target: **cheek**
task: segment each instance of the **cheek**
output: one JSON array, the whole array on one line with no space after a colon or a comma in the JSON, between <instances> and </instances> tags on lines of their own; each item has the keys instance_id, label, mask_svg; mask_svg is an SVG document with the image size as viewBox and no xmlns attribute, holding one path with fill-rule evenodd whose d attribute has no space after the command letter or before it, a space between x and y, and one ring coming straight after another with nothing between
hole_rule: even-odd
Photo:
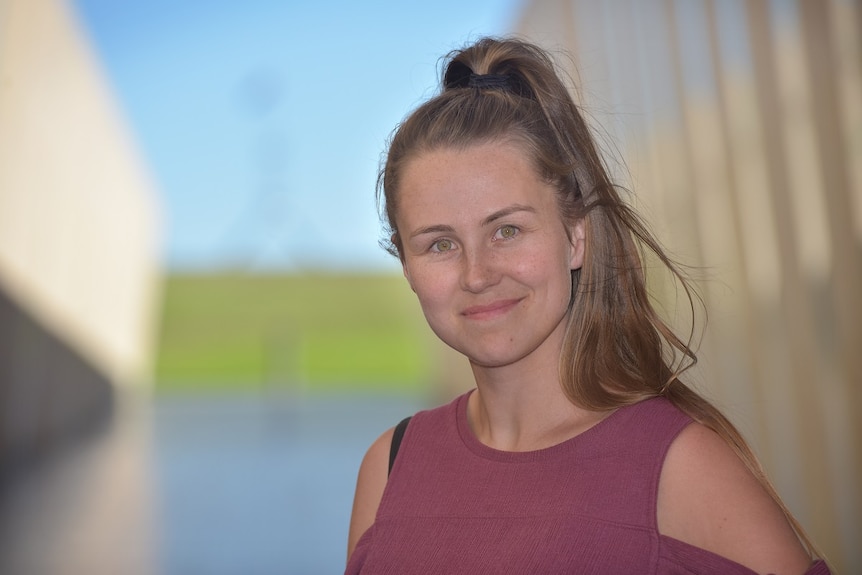
<instances>
[{"instance_id":1,"label":"cheek","mask_svg":"<svg viewBox=\"0 0 862 575\"><path fill-rule=\"evenodd\" d=\"M431 270L414 268L410 270L411 286L423 310L426 314L439 306L442 302L449 301L447 283L445 274L435 273Z\"/></svg>"},{"instance_id":2,"label":"cheek","mask_svg":"<svg viewBox=\"0 0 862 575\"><path fill-rule=\"evenodd\" d=\"M564 246L554 243L544 245L521 258L519 264L511 270L513 274L521 278L526 282L535 283L546 283L551 287L562 283L571 284L571 252Z\"/></svg>"},{"instance_id":3,"label":"cheek","mask_svg":"<svg viewBox=\"0 0 862 575\"><path fill-rule=\"evenodd\" d=\"M448 343L451 332L451 307L453 299L453 294L447 283L435 274L427 277L420 277L418 281L414 281L414 291L426 322L431 331L440 339Z\"/></svg>"}]
</instances>

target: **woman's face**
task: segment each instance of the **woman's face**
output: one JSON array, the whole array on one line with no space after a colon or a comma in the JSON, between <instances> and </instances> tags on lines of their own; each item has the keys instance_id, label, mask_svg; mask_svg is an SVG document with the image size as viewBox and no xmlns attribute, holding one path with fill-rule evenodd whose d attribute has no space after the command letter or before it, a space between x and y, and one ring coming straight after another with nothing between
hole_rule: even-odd
<instances>
[{"instance_id":1,"label":"woman's face","mask_svg":"<svg viewBox=\"0 0 862 575\"><path fill-rule=\"evenodd\" d=\"M582 224L572 225L568 232L559 212L553 187L539 177L526 154L513 142L492 142L473 145L464 149L441 149L423 153L408 161L402 173L396 221L401 242L404 274L418 298L430 327L444 342L467 356L477 366L498 367L512 364L538 353L559 356L571 295L571 270L581 267L584 249Z\"/></svg>"}]
</instances>

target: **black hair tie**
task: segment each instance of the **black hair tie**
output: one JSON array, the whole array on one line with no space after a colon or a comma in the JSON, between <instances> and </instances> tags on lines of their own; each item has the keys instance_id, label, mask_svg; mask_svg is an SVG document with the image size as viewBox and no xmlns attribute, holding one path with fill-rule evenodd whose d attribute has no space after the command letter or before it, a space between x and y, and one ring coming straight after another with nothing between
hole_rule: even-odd
<instances>
[{"instance_id":1,"label":"black hair tie","mask_svg":"<svg viewBox=\"0 0 862 575\"><path fill-rule=\"evenodd\" d=\"M480 75L474 74L470 74L467 85L472 88L483 89L493 89L512 90L512 84L510 75L490 74Z\"/></svg>"},{"instance_id":2,"label":"black hair tie","mask_svg":"<svg viewBox=\"0 0 862 575\"><path fill-rule=\"evenodd\" d=\"M469 66L459 61L452 61L448 67L445 74L443 84L445 89L464 88L487 89L495 89L505 91L529 99L535 99L532 88L516 73L504 74L475 74Z\"/></svg>"},{"instance_id":3,"label":"black hair tie","mask_svg":"<svg viewBox=\"0 0 862 575\"><path fill-rule=\"evenodd\" d=\"M514 85L511 75L495 74L475 74L469 66L459 61L453 61L449 66L444 78L444 85L446 89L459 88L498 89L509 91L513 91Z\"/></svg>"},{"instance_id":4,"label":"black hair tie","mask_svg":"<svg viewBox=\"0 0 862 575\"><path fill-rule=\"evenodd\" d=\"M444 87L447 89L468 87L471 75L474 75L472 69L465 64L459 61L454 61L449 64L444 77Z\"/></svg>"}]
</instances>

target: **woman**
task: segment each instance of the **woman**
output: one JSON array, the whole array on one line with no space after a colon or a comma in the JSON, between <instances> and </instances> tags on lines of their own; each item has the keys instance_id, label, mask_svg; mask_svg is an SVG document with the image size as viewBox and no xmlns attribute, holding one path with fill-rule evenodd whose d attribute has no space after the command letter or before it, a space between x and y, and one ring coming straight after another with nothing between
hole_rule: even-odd
<instances>
[{"instance_id":1,"label":"woman","mask_svg":"<svg viewBox=\"0 0 862 575\"><path fill-rule=\"evenodd\" d=\"M415 110L395 131L379 181L391 245L434 333L469 359L477 387L446 406L416 414L405 428L385 432L370 448L361 465L350 528L347 573L770 573L791 575L830 572L823 561L812 562L807 540L769 483L742 437L716 409L678 379L696 357L687 344L675 336L652 309L645 284L641 248L652 250L689 291L683 279L612 185L589 131L548 55L535 46L515 40L484 39L449 56L441 93Z\"/></svg>"}]
</instances>

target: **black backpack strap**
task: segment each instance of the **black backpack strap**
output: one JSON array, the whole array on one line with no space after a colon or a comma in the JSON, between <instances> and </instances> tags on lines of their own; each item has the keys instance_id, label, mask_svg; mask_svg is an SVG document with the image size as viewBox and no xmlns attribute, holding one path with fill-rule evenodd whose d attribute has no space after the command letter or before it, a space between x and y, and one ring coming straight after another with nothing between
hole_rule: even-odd
<instances>
[{"instance_id":1,"label":"black backpack strap","mask_svg":"<svg viewBox=\"0 0 862 575\"><path fill-rule=\"evenodd\" d=\"M389 472L391 472L393 466L404 434L411 417L406 417L397 424L394 430L391 443L389 458Z\"/></svg>"}]
</instances>

